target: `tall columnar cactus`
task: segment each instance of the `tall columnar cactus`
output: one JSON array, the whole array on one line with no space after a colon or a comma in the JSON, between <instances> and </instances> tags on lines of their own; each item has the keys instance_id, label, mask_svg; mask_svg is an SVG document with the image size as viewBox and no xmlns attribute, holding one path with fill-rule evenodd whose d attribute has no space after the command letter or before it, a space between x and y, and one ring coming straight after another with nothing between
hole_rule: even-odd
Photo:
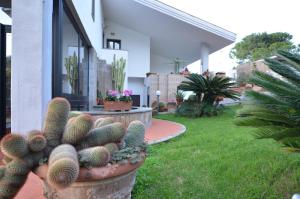
<instances>
[{"instance_id":1,"label":"tall columnar cactus","mask_svg":"<svg viewBox=\"0 0 300 199\"><path fill-rule=\"evenodd\" d=\"M118 142L122 139L125 134L125 130L123 126L120 122L116 122L116 123L111 124L103 126L103 127L92 129L80 143L77 147L78 149L82 149L91 147L96 146L100 146L109 143L114 142Z\"/></svg>"},{"instance_id":2,"label":"tall columnar cactus","mask_svg":"<svg viewBox=\"0 0 300 199\"><path fill-rule=\"evenodd\" d=\"M132 147L141 146L144 142L145 131L145 127L143 123L139 121L132 121L129 125L127 129L127 132L124 139L125 141L126 147Z\"/></svg>"},{"instance_id":3,"label":"tall columnar cactus","mask_svg":"<svg viewBox=\"0 0 300 199\"><path fill-rule=\"evenodd\" d=\"M48 166L49 166L47 174L47 180L49 184L55 188L59 189L63 189L68 187L69 186L74 182L75 182L78 177L79 173L79 165L77 155L77 153L74 147L70 145L61 145L59 146L53 150L50 156ZM61 153L63 153L65 154L64 155L57 158ZM65 151L69 152L68 153L64 153Z\"/></svg>"},{"instance_id":4,"label":"tall columnar cactus","mask_svg":"<svg viewBox=\"0 0 300 199\"><path fill-rule=\"evenodd\" d=\"M93 126L93 120L91 116L87 114L81 114L74 119L74 118L71 118L66 127L63 135L62 142L65 143L74 144L78 144L85 136L90 130Z\"/></svg>"},{"instance_id":5,"label":"tall columnar cactus","mask_svg":"<svg viewBox=\"0 0 300 199\"><path fill-rule=\"evenodd\" d=\"M95 121L94 126L95 128L99 128L106 125L114 123L114 118L112 117L108 117L104 118L99 118Z\"/></svg>"},{"instance_id":6,"label":"tall columnar cactus","mask_svg":"<svg viewBox=\"0 0 300 199\"><path fill-rule=\"evenodd\" d=\"M120 94L123 91L125 78L126 72L125 74L126 60L124 58L116 59L116 55L114 55L112 66L112 85L113 89L118 91Z\"/></svg>"},{"instance_id":7,"label":"tall columnar cactus","mask_svg":"<svg viewBox=\"0 0 300 199\"><path fill-rule=\"evenodd\" d=\"M53 98L55 99L51 100L48 106L48 110L46 116L43 130L45 138L46 136L47 141L47 145L53 148L59 145L61 141L62 135L64 131L66 123L67 123L68 117L70 110L70 105L68 101L66 99L62 98Z\"/></svg>"},{"instance_id":8,"label":"tall columnar cactus","mask_svg":"<svg viewBox=\"0 0 300 199\"><path fill-rule=\"evenodd\" d=\"M47 141L43 134L39 131L37 130L33 130L31 131L30 131L28 136L27 139L28 145L30 150L34 152L39 152L43 150L46 146L47 145Z\"/></svg>"},{"instance_id":9,"label":"tall columnar cactus","mask_svg":"<svg viewBox=\"0 0 300 199\"><path fill-rule=\"evenodd\" d=\"M67 73L67 80L68 80L72 90L72 94L76 94L77 92L78 78L78 59L76 54L75 51L73 55L66 58L65 59L65 66Z\"/></svg>"},{"instance_id":10,"label":"tall columnar cactus","mask_svg":"<svg viewBox=\"0 0 300 199\"><path fill-rule=\"evenodd\" d=\"M1 141L1 149L4 155L12 159L15 158L20 158L24 156L28 153L28 146L26 141L25 138L20 135L14 134L9 134L5 136L4 136Z\"/></svg>"},{"instance_id":11,"label":"tall columnar cactus","mask_svg":"<svg viewBox=\"0 0 300 199\"><path fill-rule=\"evenodd\" d=\"M96 146L98 147L93 147L84 149L78 152L79 157L79 161L81 165L85 166L89 166L94 167L104 166L109 162L110 158L110 153L106 148L101 146Z\"/></svg>"}]
</instances>

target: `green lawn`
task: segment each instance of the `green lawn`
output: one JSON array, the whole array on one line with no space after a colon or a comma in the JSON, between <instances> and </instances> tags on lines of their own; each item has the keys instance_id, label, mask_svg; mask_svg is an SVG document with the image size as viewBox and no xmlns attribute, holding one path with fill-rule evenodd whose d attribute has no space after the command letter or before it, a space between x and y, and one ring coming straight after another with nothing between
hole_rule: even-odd
<instances>
[{"instance_id":1,"label":"green lawn","mask_svg":"<svg viewBox=\"0 0 300 199\"><path fill-rule=\"evenodd\" d=\"M190 119L179 117L172 115L161 115L157 118L169 120L184 124L187 128L186 133L168 142L149 147L149 156L143 166L139 170L135 187L133 193L133 199L144 199L148 198L153 199L200 198L209 199L226 198L231 199L235 198L239 199L250 198L290 198L294 192L300 192L300 154L289 153L282 149L279 144L271 140L256 140L251 133L256 129L244 127L238 127L233 124L233 120L236 110L240 107L236 107L225 108L224 113L217 117Z\"/></svg>"}]
</instances>

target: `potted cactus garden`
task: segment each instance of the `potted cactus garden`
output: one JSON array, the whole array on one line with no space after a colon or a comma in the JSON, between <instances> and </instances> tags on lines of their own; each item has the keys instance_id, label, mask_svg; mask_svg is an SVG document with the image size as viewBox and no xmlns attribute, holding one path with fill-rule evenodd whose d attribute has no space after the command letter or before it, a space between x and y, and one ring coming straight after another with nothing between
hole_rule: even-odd
<instances>
[{"instance_id":1,"label":"potted cactus garden","mask_svg":"<svg viewBox=\"0 0 300 199\"><path fill-rule=\"evenodd\" d=\"M42 131L36 130L31 131L26 138L16 134L10 134L5 136L1 141L1 149L4 156L4 165L0 167L0 198L6 199L13 198L24 184L30 171L32 171L42 179L44 183L44 196L49 199L78 198L114 198L127 199L131 197L131 193L135 180L135 175L138 168L143 164L146 154L144 140L145 126L139 121L132 121L126 130L120 122L114 122L113 118L104 118L96 119L87 114L70 112L70 104L65 98L54 98L49 104Z\"/></svg>"}]
</instances>

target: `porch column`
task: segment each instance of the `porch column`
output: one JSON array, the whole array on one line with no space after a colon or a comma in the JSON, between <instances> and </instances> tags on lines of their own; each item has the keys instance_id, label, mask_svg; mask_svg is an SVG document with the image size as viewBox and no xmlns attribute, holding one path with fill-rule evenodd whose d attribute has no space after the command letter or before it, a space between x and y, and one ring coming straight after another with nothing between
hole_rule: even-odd
<instances>
[{"instance_id":1,"label":"porch column","mask_svg":"<svg viewBox=\"0 0 300 199\"><path fill-rule=\"evenodd\" d=\"M202 42L200 51L201 57L201 74L202 74L206 71L208 71L209 57L209 46L207 44L203 43Z\"/></svg>"},{"instance_id":2,"label":"porch column","mask_svg":"<svg viewBox=\"0 0 300 199\"><path fill-rule=\"evenodd\" d=\"M52 96L52 20L53 0L32 0L28 1L20 0L12 0L12 52L11 103L12 122L11 127L12 132L16 132L23 135L33 129L41 129L44 115L48 103Z\"/></svg>"}]
</instances>

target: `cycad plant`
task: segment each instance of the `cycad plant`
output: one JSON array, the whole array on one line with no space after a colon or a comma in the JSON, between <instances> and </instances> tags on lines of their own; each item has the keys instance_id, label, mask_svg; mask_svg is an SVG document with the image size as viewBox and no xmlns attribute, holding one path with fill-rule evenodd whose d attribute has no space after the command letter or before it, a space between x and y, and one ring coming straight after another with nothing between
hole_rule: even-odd
<instances>
[{"instance_id":1,"label":"cycad plant","mask_svg":"<svg viewBox=\"0 0 300 199\"><path fill-rule=\"evenodd\" d=\"M237 112L236 125L257 127L257 131L255 134L257 138L271 138L281 143L285 146L294 151L300 151L300 56L283 51L279 51L277 55L277 59L265 59L265 63L277 74L276 76L257 71L250 77L249 82L261 87L266 91L260 92L250 91L246 93L249 99L244 105L242 109Z\"/></svg>"},{"instance_id":2,"label":"cycad plant","mask_svg":"<svg viewBox=\"0 0 300 199\"><path fill-rule=\"evenodd\" d=\"M195 94L196 98L195 102L197 106L194 107L200 107L201 111L200 112L200 116L204 113L206 109L208 112L215 111L215 109L218 105L219 102L217 97L221 97L233 99L238 99L238 93L229 88L234 85L230 78L226 77L210 76L204 76L197 74L193 73L186 77L189 81L184 81L179 85L178 89L185 91L191 91Z\"/></svg>"}]
</instances>

